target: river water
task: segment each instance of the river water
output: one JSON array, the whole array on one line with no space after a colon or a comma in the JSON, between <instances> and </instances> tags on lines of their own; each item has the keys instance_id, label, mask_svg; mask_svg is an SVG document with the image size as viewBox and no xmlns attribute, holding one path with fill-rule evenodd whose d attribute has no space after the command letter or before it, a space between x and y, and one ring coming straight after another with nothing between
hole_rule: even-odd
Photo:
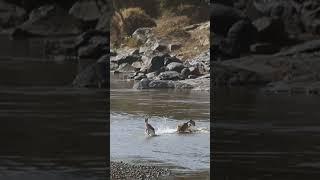
<instances>
[{"instance_id":1,"label":"river water","mask_svg":"<svg viewBox=\"0 0 320 180\"><path fill-rule=\"evenodd\" d=\"M43 39L10 40L6 37L0 37L1 42L0 51L0 138L1 145L0 152L0 179L17 180L24 179L29 180L54 180L58 179L73 180L98 180L106 178L106 161L108 154L107 135L107 119L106 94L105 90L78 88L69 86L79 69L79 63L75 61L64 61L56 62L45 57Z\"/></svg>"},{"instance_id":2,"label":"river water","mask_svg":"<svg viewBox=\"0 0 320 180\"><path fill-rule=\"evenodd\" d=\"M320 96L278 94L270 95L264 94L261 90L254 88L234 88L230 89L216 88L215 93L214 111L213 148L213 156L214 176L218 179L271 179L275 180L316 179L320 179L320 144L319 140L320 134L320 113L319 109L320 101Z\"/></svg>"},{"instance_id":3,"label":"river water","mask_svg":"<svg viewBox=\"0 0 320 180\"><path fill-rule=\"evenodd\" d=\"M165 90L132 90L133 83L126 81L124 75L119 75L111 75L111 112L110 133L111 160L119 160L145 164L170 167L175 173L206 172L207 177L210 165L210 105L209 93L185 91ZM196 124L195 128L196 132L192 134L187 134L181 135L176 133L176 126L191 119L194 120ZM149 122L155 129L157 136L153 137L149 137L145 134L144 119L146 115L150 115Z\"/></svg>"}]
</instances>

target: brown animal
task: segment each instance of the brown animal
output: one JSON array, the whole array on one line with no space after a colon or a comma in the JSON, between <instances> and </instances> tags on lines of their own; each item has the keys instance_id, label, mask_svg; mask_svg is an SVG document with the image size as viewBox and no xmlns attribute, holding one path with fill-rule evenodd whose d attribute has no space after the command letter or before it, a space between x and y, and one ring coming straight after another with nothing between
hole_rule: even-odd
<instances>
[{"instance_id":1,"label":"brown animal","mask_svg":"<svg viewBox=\"0 0 320 180\"><path fill-rule=\"evenodd\" d=\"M193 120L189 120L189 121L181 125L178 125L177 130L178 133L188 133L192 132L191 128L189 127L194 126L195 126L195 122Z\"/></svg>"}]
</instances>

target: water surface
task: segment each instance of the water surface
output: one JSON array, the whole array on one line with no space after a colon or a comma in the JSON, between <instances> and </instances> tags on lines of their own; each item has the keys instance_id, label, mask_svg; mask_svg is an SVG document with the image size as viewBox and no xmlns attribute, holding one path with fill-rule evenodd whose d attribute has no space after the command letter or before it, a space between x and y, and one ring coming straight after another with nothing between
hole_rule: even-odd
<instances>
[{"instance_id":1,"label":"water surface","mask_svg":"<svg viewBox=\"0 0 320 180\"><path fill-rule=\"evenodd\" d=\"M0 57L0 140L1 144L0 153L0 179L7 179L18 180L22 179L39 180L45 179L50 180L62 179L69 180L87 180L105 179L105 172L107 152L106 138L107 140L106 95L105 90L78 88L71 87L71 83L79 69L79 63L75 61L67 61L55 62L45 56L43 39L29 39L11 40L10 38L1 36Z\"/></svg>"},{"instance_id":2,"label":"water surface","mask_svg":"<svg viewBox=\"0 0 320 180\"><path fill-rule=\"evenodd\" d=\"M252 178L261 179L301 179L308 177L307 179L319 179L320 175L320 150L319 152L320 145L319 141L320 133L320 113L319 109L320 101L320 96L293 95L283 94L266 95L256 88L218 88L215 92L216 98L214 104L214 115L215 119L213 131L213 153L215 177L225 179L248 179Z\"/></svg>"},{"instance_id":3,"label":"water surface","mask_svg":"<svg viewBox=\"0 0 320 180\"><path fill-rule=\"evenodd\" d=\"M129 161L136 163L144 163L170 167L178 172L185 171L208 171L210 167L210 125L209 116L210 106L209 93L204 93L188 91L164 90L132 90L132 82L126 81L123 74L111 76L111 125L110 123L111 134L110 138L111 144L111 159ZM196 132L192 134L185 134L181 135L176 133L176 126L189 120L192 119L196 122L195 128ZM144 116L150 115L149 122L155 129L157 136L153 137L148 137L144 132Z\"/></svg>"}]
</instances>

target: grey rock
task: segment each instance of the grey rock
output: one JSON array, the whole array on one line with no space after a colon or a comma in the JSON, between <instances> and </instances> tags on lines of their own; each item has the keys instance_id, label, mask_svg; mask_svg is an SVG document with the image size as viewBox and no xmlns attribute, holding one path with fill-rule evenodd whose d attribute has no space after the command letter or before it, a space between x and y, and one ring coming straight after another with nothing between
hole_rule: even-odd
<instances>
[{"instance_id":1,"label":"grey rock","mask_svg":"<svg viewBox=\"0 0 320 180\"><path fill-rule=\"evenodd\" d=\"M140 81L135 83L133 87L133 89L148 89L149 87L150 80L146 78L145 78L141 80Z\"/></svg>"},{"instance_id":2,"label":"grey rock","mask_svg":"<svg viewBox=\"0 0 320 180\"><path fill-rule=\"evenodd\" d=\"M181 72L181 71L184 67L185 66L181 63L176 62L172 62L166 66L168 69L168 71L174 71Z\"/></svg>"},{"instance_id":3,"label":"grey rock","mask_svg":"<svg viewBox=\"0 0 320 180\"><path fill-rule=\"evenodd\" d=\"M157 89L170 88L175 88L175 84L171 81L165 80L152 80L149 84L149 88Z\"/></svg>"},{"instance_id":4,"label":"grey rock","mask_svg":"<svg viewBox=\"0 0 320 180\"><path fill-rule=\"evenodd\" d=\"M318 39L316 40L308 41L294 46L288 49L278 53L277 55L280 56L285 56L297 54L302 53L310 53L318 51L320 51L320 40Z\"/></svg>"},{"instance_id":5,"label":"grey rock","mask_svg":"<svg viewBox=\"0 0 320 180\"><path fill-rule=\"evenodd\" d=\"M100 18L101 14L99 6L95 0L80 0L82 1L78 1L70 8L69 13L78 19L82 20L83 21L96 21Z\"/></svg>"},{"instance_id":6,"label":"grey rock","mask_svg":"<svg viewBox=\"0 0 320 180\"><path fill-rule=\"evenodd\" d=\"M96 87L101 88L106 87L107 79L107 72L106 63L104 62L97 62L93 64L88 66L81 71L76 77L73 81L72 85L74 86L81 87Z\"/></svg>"},{"instance_id":7,"label":"grey rock","mask_svg":"<svg viewBox=\"0 0 320 180\"><path fill-rule=\"evenodd\" d=\"M132 35L133 38L141 42L142 43L146 43L147 40L152 36L153 36L152 32L152 28L138 28Z\"/></svg>"},{"instance_id":8,"label":"grey rock","mask_svg":"<svg viewBox=\"0 0 320 180\"><path fill-rule=\"evenodd\" d=\"M275 45L271 43L255 43L257 44L253 44L250 46L250 50L252 53L259 54L271 54L275 53L279 51L279 47L278 47Z\"/></svg>"},{"instance_id":9,"label":"grey rock","mask_svg":"<svg viewBox=\"0 0 320 180\"><path fill-rule=\"evenodd\" d=\"M286 33L284 24L282 20L278 18L277 19L268 17L263 17L254 21L253 23L257 29L258 33L258 40L265 42L281 42L287 39L287 33Z\"/></svg>"},{"instance_id":10,"label":"grey rock","mask_svg":"<svg viewBox=\"0 0 320 180\"><path fill-rule=\"evenodd\" d=\"M14 27L21 24L26 18L27 15L25 10L24 9L13 4L8 3L1 0L0 3L0 29L3 28L9 28Z\"/></svg>"},{"instance_id":11,"label":"grey rock","mask_svg":"<svg viewBox=\"0 0 320 180\"><path fill-rule=\"evenodd\" d=\"M153 71L158 71L164 66L164 62L166 57L171 57L167 54L157 53L159 54L154 54L146 55L142 56L142 62L143 60L144 67L140 68L143 70L141 71L146 71L146 73L155 72Z\"/></svg>"},{"instance_id":12,"label":"grey rock","mask_svg":"<svg viewBox=\"0 0 320 180\"><path fill-rule=\"evenodd\" d=\"M182 77L187 78L190 74L191 72L189 68L185 68L181 70L181 73Z\"/></svg>"},{"instance_id":13,"label":"grey rock","mask_svg":"<svg viewBox=\"0 0 320 180\"><path fill-rule=\"evenodd\" d=\"M180 73L179 73L175 71L164 71L166 72L161 72L158 76L159 79L162 80L177 80L181 79Z\"/></svg>"},{"instance_id":14,"label":"grey rock","mask_svg":"<svg viewBox=\"0 0 320 180\"><path fill-rule=\"evenodd\" d=\"M58 6L50 5L45 5L47 6L42 6L32 11L29 15L28 20L16 28L12 35L14 36L25 35L47 36L68 35L76 35L80 34L82 30L79 25L79 21L77 20L62 8Z\"/></svg>"}]
</instances>

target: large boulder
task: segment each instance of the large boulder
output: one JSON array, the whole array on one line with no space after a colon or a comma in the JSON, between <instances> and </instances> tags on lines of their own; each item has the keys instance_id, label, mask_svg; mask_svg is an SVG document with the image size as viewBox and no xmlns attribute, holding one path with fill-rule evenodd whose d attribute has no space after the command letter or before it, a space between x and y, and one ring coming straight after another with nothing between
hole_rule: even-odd
<instances>
[{"instance_id":1,"label":"large boulder","mask_svg":"<svg viewBox=\"0 0 320 180\"><path fill-rule=\"evenodd\" d=\"M168 57L170 57L170 55L166 54L159 53L155 53L155 54L146 55L142 56L143 65L144 65L141 70L141 71L145 71L146 73L155 72L153 71L158 71L163 67L164 67L165 58Z\"/></svg>"},{"instance_id":2,"label":"large boulder","mask_svg":"<svg viewBox=\"0 0 320 180\"><path fill-rule=\"evenodd\" d=\"M167 67L169 71L173 71L182 72L180 71L186 67L181 63L177 62L176 62L172 62L170 63L165 67Z\"/></svg>"},{"instance_id":3,"label":"large boulder","mask_svg":"<svg viewBox=\"0 0 320 180\"><path fill-rule=\"evenodd\" d=\"M181 75L179 75L181 74L175 71L164 71L166 72L162 72L158 75L158 79L161 80L177 80L182 79Z\"/></svg>"},{"instance_id":4,"label":"large boulder","mask_svg":"<svg viewBox=\"0 0 320 180\"><path fill-rule=\"evenodd\" d=\"M69 14L62 8L58 6L52 5L45 5L47 6L42 6L32 11L29 16L28 20L21 25L17 27L15 31L13 32L13 36L23 34L42 36L52 36L71 35L75 35L80 34L82 30L79 26L79 21L77 20Z\"/></svg>"},{"instance_id":5,"label":"large boulder","mask_svg":"<svg viewBox=\"0 0 320 180\"><path fill-rule=\"evenodd\" d=\"M107 83L107 67L109 56L106 55L106 56L101 57L96 63L89 65L85 68L77 75L72 84L73 86L80 87L96 87L101 88L106 87Z\"/></svg>"},{"instance_id":6,"label":"large boulder","mask_svg":"<svg viewBox=\"0 0 320 180\"><path fill-rule=\"evenodd\" d=\"M79 19L86 22L95 21L96 21L100 18L101 14L101 11L99 5L98 5L96 0L81 0L79 1L78 1L70 8L69 13L78 19Z\"/></svg>"},{"instance_id":7,"label":"large boulder","mask_svg":"<svg viewBox=\"0 0 320 180\"><path fill-rule=\"evenodd\" d=\"M241 52L248 52L249 50L250 45L256 40L257 34L257 29L251 24L250 20L246 19L247 20L241 20L232 25L228 32L227 37L222 44L219 45L221 51L231 57L239 57Z\"/></svg>"},{"instance_id":8,"label":"large boulder","mask_svg":"<svg viewBox=\"0 0 320 180\"><path fill-rule=\"evenodd\" d=\"M152 29L153 28L138 28L132 35L132 37L138 41L142 42L140 43L145 43L149 38L153 36Z\"/></svg>"},{"instance_id":9,"label":"large boulder","mask_svg":"<svg viewBox=\"0 0 320 180\"><path fill-rule=\"evenodd\" d=\"M2 0L0 0L0 29L3 28L10 28L18 25L22 23L26 18L26 11L22 8L12 4L7 3Z\"/></svg>"},{"instance_id":10,"label":"large boulder","mask_svg":"<svg viewBox=\"0 0 320 180\"><path fill-rule=\"evenodd\" d=\"M300 15L301 3L299 3L293 0L267 0L269 1L261 0L250 0L247 4L246 10L245 10L247 15L253 20L255 20L264 16L267 16L273 18L280 18L284 23L284 27L285 29L289 34L296 35L302 32L303 31L303 27L301 25L302 23L300 19Z\"/></svg>"},{"instance_id":11,"label":"large boulder","mask_svg":"<svg viewBox=\"0 0 320 180\"><path fill-rule=\"evenodd\" d=\"M228 31L231 26L236 22L240 20L243 16L243 14L239 11L231 7L227 6L217 3L213 3L210 7L212 23L215 25L211 27L211 31L218 34L223 34L223 35L227 34Z\"/></svg>"},{"instance_id":12,"label":"large boulder","mask_svg":"<svg viewBox=\"0 0 320 180\"><path fill-rule=\"evenodd\" d=\"M259 41L268 42L282 42L287 39L287 34L285 30L284 24L282 20L278 18L263 17L258 19L253 22L254 26L257 28L258 34L258 39Z\"/></svg>"},{"instance_id":13,"label":"large boulder","mask_svg":"<svg viewBox=\"0 0 320 180\"><path fill-rule=\"evenodd\" d=\"M78 57L81 58L97 58L104 54L108 53L109 49L108 44L109 46L109 42L107 38L105 37L97 36L91 37L87 45L79 47L78 52Z\"/></svg>"}]
</instances>

